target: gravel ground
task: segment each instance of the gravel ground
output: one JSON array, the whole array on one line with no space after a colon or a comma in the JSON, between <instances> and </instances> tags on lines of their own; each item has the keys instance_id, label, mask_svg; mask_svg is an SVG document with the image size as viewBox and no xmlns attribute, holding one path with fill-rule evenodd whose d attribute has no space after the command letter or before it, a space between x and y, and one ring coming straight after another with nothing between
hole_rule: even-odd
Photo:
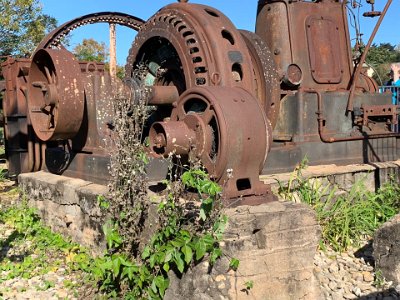
<instances>
[{"instance_id":1,"label":"gravel ground","mask_svg":"<svg viewBox=\"0 0 400 300\"><path fill-rule=\"evenodd\" d=\"M365 241L363 246L359 248L355 248L351 249L345 253L340 254L333 251L319 251L314 259L315 269L315 273L320 283L325 299L333 300L346 299L384 300L389 300L400 299L400 286L394 286L392 282L387 282L374 270L372 252L372 241Z\"/></svg>"},{"instance_id":2,"label":"gravel ground","mask_svg":"<svg viewBox=\"0 0 400 300\"><path fill-rule=\"evenodd\" d=\"M387 300L400 299L400 286L395 287L391 282L386 282L374 271L371 241L365 241L364 246L356 249L351 249L346 253L339 254L333 251L319 251L316 255L314 260L316 277L320 282L325 299L329 300L350 299L381 300ZM61 258L65 253L46 253L46 258L50 264L54 259L61 259L62 263L46 274L35 276L29 279L20 277L7 280L0 283L0 299L95 299L96 295L91 288L83 284L82 273L70 271L66 260ZM13 234L13 229L9 225L0 223L0 262L5 258L20 259L29 254L35 260L35 254L29 252L30 245L28 241L12 248L8 247L6 241ZM13 182L9 182L0 187L0 209L7 205L12 205L16 198L15 194L6 193L12 186ZM6 278L8 271L0 271L0 279Z\"/></svg>"}]
</instances>

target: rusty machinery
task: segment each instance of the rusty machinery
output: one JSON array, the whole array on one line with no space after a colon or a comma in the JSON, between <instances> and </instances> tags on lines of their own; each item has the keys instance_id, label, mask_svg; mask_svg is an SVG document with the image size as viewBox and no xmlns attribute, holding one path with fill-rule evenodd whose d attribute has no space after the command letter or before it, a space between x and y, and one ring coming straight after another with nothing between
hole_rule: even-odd
<instances>
[{"instance_id":1,"label":"rusty machinery","mask_svg":"<svg viewBox=\"0 0 400 300\"><path fill-rule=\"evenodd\" d=\"M292 170L306 155L311 165L332 163L341 164L393 160L398 158L398 134L390 130L398 121L397 106L391 104L391 96L377 93L377 84L360 70L365 56L353 67L345 2L332 0L314 1L260 0L258 4L256 29L255 33L237 29L225 15L211 7L183 2L171 4L161 9L147 21L121 13L100 13L84 16L66 23L49 34L40 44L31 59L9 59L2 65L5 94L4 106L6 145L10 174L42 170L103 183L108 179L109 154L113 147L111 138L113 113L112 102L118 90L129 88L133 100L142 95L145 88L148 95L148 104L154 107L146 132L149 142L149 152L153 158L148 168L150 178L158 180L165 176L163 163L159 158L172 153L187 156L190 152L198 157L212 177L225 186L224 196L240 204L257 204L273 199L269 188L258 180L259 173L270 173ZM60 44L64 36L77 27L98 22L116 23L138 31L127 58L125 82L113 82L102 64L79 61Z\"/></svg>"}]
</instances>

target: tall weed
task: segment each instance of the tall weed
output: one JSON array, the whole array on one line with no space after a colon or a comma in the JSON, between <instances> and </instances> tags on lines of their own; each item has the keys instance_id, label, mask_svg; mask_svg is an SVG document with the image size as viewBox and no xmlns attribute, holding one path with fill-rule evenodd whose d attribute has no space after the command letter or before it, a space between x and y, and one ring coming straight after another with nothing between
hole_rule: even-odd
<instances>
[{"instance_id":1,"label":"tall weed","mask_svg":"<svg viewBox=\"0 0 400 300\"><path fill-rule=\"evenodd\" d=\"M312 207L316 213L318 221L322 229L322 245L328 245L338 252L345 251L349 246L358 244L361 239L372 235L377 228L395 215L400 212L400 185L392 178L375 193L368 191L362 179L355 183L352 187L350 191L339 191L338 187L329 183L324 183L320 180L315 178L303 178L301 171L305 168L305 164L294 171L287 185L279 183L280 187L278 191L279 196L287 200L298 201L305 203Z\"/></svg>"}]
</instances>

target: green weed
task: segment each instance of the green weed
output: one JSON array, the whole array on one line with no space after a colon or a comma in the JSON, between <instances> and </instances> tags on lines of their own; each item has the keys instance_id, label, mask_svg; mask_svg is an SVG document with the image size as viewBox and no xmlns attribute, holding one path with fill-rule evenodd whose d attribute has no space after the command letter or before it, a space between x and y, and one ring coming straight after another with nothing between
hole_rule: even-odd
<instances>
[{"instance_id":1,"label":"green weed","mask_svg":"<svg viewBox=\"0 0 400 300\"><path fill-rule=\"evenodd\" d=\"M25 202L18 206L10 207L4 210L0 211L0 222L6 223L14 230L7 239L1 241L1 245L20 249L20 253L16 256L4 257L0 262L0 271L8 271L6 276L0 278L0 283L9 279L20 277L28 279L38 275L42 275L55 270L64 262L71 250L77 248L84 249L64 239L61 235L53 233L49 228L43 225L35 209L30 207ZM71 268L74 267L81 262L76 261L70 261ZM22 246L28 243L31 246ZM81 251L85 253L86 249Z\"/></svg>"},{"instance_id":2,"label":"green weed","mask_svg":"<svg viewBox=\"0 0 400 300\"><path fill-rule=\"evenodd\" d=\"M304 167L304 165L294 171L288 184L286 185L281 184L278 192L281 197L288 200L292 200L299 199L300 201L309 205L315 210L318 221L322 228L322 248L328 245L337 251L345 251L350 245L357 245L363 237L372 235L379 226L397 214L400 210L400 185L392 179L375 193L368 191L365 186L362 180L356 182L348 192L338 192L338 187L327 183L323 183L318 179L303 179L301 172Z\"/></svg>"}]
</instances>

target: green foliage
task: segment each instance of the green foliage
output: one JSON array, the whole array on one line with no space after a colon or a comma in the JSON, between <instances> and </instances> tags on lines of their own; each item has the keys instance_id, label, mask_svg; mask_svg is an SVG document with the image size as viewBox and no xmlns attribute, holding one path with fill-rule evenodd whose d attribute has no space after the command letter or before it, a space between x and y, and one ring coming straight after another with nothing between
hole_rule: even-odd
<instances>
[{"instance_id":1,"label":"green foliage","mask_svg":"<svg viewBox=\"0 0 400 300\"><path fill-rule=\"evenodd\" d=\"M379 45L375 44L372 45L367 55L366 62L374 68L376 72L374 75L374 79L375 79L381 84L385 84L389 79L390 64L393 63L400 62L400 51L394 46L389 43L380 43Z\"/></svg>"},{"instance_id":2,"label":"green foliage","mask_svg":"<svg viewBox=\"0 0 400 300\"><path fill-rule=\"evenodd\" d=\"M362 237L369 236L382 224L398 213L400 210L400 186L393 180L386 184L376 193L368 191L362 181L355 182L350 191L338 193L338 188L328 183L323 183L317 179L303 179L301 175L301 167L293 173L287 186L281 185L279 189L280 196L288 200L293 200L297 199L311 206L316 212L318 221L322 228L322 236L323 242L322 246L328 245L337 251L345 251L350 245L357 245Z\"/></svg>"},{"instance_id":3,"label":"green foliage","mask_svg":"<svg viewBox=\"0 0 400 300\"><path fill-rule=\"evenodd\" d=\"M105 210L109 209L110 205L110 202L106 199L104 195L98 195L97 197L97 201L100 208Z\"/></svg>"},{"instance_id":4,"label":"green foliage","mask_svg":"<svg viewBox=\"0 0 400 300\"><path fill-rule=\"evenodd\" d=\"M234 258L232 258L229 265L230 269L234 270L235 272L238 269L240 261L238 259Z\"/></svg>"},{"instance_id":5,"label":"green foliage","mask_svg":"<svg viewBox=\"0 0 400 300\"><path fill-rule=\"evenodd\" d=\"M12 256L0 259L0 271L7 271L7 275L0 279L0 283L6 280L18 277L29 279L35 276L45 274L56 269L67 259L69 262L71 269L84 269L82 262L84 256L87 265L90 264L90 259L85 249L77 245L64 240L61 235L53 233L48 227L43 226L35 209L28 207L27 203L23 203L19 206L11 207L7 209L0 211L0 222L6 223L14 230L7 239L0 241L1 246L15 247L18 248L29 240L31 246L23 252L21 258ZM40 289L48 289L55 284L51 282L46 282ZM74 261L75 257L82 261ZM36 254L34 257L29 254Z\"/></svg>"},{"instance_id":6,"label":"green foliage","mask_svg":"<svg viewBox=\"0 0 400 300\"><path fill-rule=\"evenodd\" d=\"M173 187L177 182L169 183L167 188L170 192L158 206L161 225L136 259L121 251L122 238L118 233L118 223L109 223L103 228L107 242L108 250L105 256L97 259L93 271L100 284L100 289L110 297L123 297L127 299L140 299L145 298L162 299L169 285L168 272L172 270L179 274L183 274L190 266L208 256L209 263L213 264L222 254L219 244L227 221L226 217L221 216L213 221L210 230L204 230L195 222L204 222L213 216L213 211L216 207L217 197L220 191L220 187L210 180L208 176L203 170L193 169L183 173L182 182L186 188L195 188L202 197L201 206L204 214L199 213L197 218L188 219L183 207L177 200ZM237 269L239 261L233 260L231 269ZM207 199L207 204L203 207L204 199Z\"/></svg>"},{"instance_id":7,"label":"green foliage","mask_svg":"<svg viewBox=\"0 0 400 300\"><path fill-rule=\"evenodd\" d=\"M377 288L382 288L385 284L385 279L381 270L379 269L378 268L375 272L375 276L373 285Z\"/></svg>"},{"instance_id":8,"label":"green foliage","mask_svg":"<svg viewBox=\"0 0 400 300\"><path fill-rule=\"evenodd\" d=\"M254 283L251 279L250 281L246 281L245 284L246 289L249 290L253 288L254 287Z\"/></svg>"},{"instance_id":9,"label":"green foliage","mask_svg":"<svg viewBox=\"0 0 400 300\"><path fill-rule=\"evenodd\" d=\"M74 47L73 51L72 51L77 58L82 61L84 61L105 62L108 58L109 55L108 52L106 44L103 42L98 42L92 38L88 39L83 39L82 43L81 43Z\"/></svg>"},{"instance_id":10,"label":"green foliage","mask_svg":"<svg viewBox=\"0 0 400 300\"><path fill-rule=\"evenodd\" d=\"M5 55L25 56L30 55L35 48L45 35L47 33L56 27L57 23L56 19L47 15L43 14L41 5L38 0L0 0L0 12L1 16L0 21L0 56Z\"/></svg>"}]
</instances>

